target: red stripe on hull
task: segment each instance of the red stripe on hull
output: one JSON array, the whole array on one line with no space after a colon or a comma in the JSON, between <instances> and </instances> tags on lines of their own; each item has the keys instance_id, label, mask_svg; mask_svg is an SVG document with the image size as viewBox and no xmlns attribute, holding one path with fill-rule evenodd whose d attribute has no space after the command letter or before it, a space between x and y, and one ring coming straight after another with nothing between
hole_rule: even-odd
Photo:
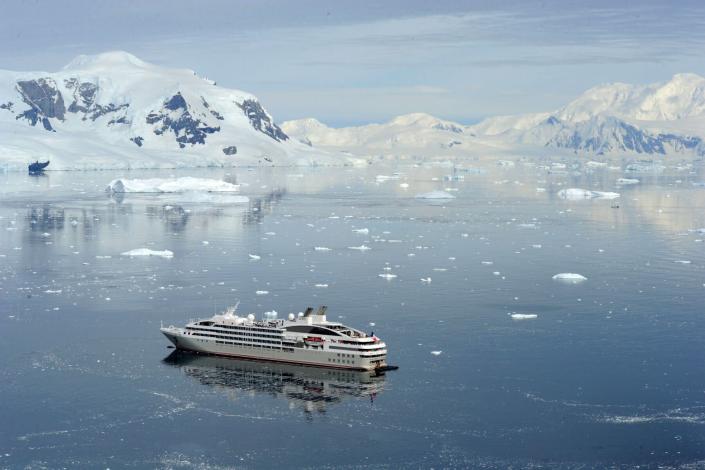
<instances>
[{"instance_id":1,"label":"red stripe on hull","mask_svg":"<svg viewBox=\"0 0 705 470\"><path fill-rule=\"evenodd\" d=\"M376 369L368 369L357 367L351 367L339 365L331 365L301 361L290 361L278 359L272 359L250 356L234 354L222 353L208 352L189 349L177 346L179 350L214 356L227 357L246 359L262 362L271 362L301 365L335 369L353 370L358 371L372 372Z\"/></svg>"}]
</instances>

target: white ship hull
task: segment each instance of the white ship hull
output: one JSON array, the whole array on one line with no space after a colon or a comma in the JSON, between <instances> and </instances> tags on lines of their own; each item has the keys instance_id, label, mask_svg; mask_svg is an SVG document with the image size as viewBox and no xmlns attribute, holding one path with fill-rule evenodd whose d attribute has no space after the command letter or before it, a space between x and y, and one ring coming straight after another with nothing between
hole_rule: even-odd
<instances>
[{"instance_id":1,"label":"white ship hull","mask_svg":"<svg viewBox=\"0 0 705 470\"><path fill-rule=\"evenodd\" d=\"M350 354L330 349L326 346L315 348L302 347L288 348L268 348L252 345L230 344L210 338L191 336L181 328L168 327L170 328L160 328L162 332L178 349L226 357L233 357L276 362L342 369L361 370L370 371L386 367L386 355L367 358L360 354Z\"/></svg>"}]
</instances>

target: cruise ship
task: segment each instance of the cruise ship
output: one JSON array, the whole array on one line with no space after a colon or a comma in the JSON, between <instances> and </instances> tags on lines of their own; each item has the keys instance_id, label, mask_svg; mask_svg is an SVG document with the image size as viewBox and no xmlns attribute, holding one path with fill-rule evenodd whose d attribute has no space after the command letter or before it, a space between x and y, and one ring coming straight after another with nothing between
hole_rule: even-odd
<instances>
[{"instance_id":1,"label":"cruise ship","mask_svg":"<svg viewBox=\"0 0 705 470\"><path fill-rule=\"evenodd\" d=\"M375 336L347 326L341 323L328 321L326 317L326 306L319 307L317 311L310 307L297 315L289 314L287 319L278 319L275 312L267 312L264 319L256 320L254 315L237 316L235 306L210 318L190 321L185 327L162 327L161 331L178 349L208 354L314 366L356 370L383 370L388 367L386 361L387 350L385 343Z\"/></svg>"}]
</instances>

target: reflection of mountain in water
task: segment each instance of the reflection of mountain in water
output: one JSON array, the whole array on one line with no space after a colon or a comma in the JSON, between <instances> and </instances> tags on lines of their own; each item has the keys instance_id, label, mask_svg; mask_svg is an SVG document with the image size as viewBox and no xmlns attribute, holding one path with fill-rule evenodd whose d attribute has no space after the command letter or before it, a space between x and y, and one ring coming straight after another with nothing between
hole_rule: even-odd
<instances>
[{"instance_id":1,"label":"reflection of mountain in water","mask_svg":"<svg viewBox=\"0 0 705 470\"><path fill-rule=\"evenodd\" d=\"M250 392L265 394L288 400L291 406L301 406L306 413L314 412L325 413L327 405L340 402L347 397L361 398L369 396L370 402L383 390L385 375L372 372L351 371L254 361L195 354L181 351L174 351L163 361L180 368L189 376L197 379L203 384L223 390L229 393Z\"/></svg>"},{"instance_id":2,"label":"reflection of mountain in water","mask_svg":"<svg viewBox=\"0 0 705 470\"><path fill-rule=\"evenodd\" d=\"M244 224L255 224L260 222L264 219L264 215L272 212L272 206L274 205L286 195L286 189L276 189L260 197L252 197L250 200L249 206L244 218Z\"/></svg>"}]
</instances>

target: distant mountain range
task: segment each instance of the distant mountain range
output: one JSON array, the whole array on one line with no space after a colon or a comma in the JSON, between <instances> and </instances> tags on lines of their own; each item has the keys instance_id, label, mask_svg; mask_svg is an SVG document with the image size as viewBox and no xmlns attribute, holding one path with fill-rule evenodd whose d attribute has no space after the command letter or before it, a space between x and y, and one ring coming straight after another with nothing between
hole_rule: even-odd
<instances>
[{"instance_id":1,"label":"distant mountain range","mask_svg":"<svg viewBox=\"0 0 705 470\"><path fill-rule=\"evenodd\" d=\"M198 76L191 70L165 68L147 63L126 52L110 52L92 56L79 56L57 73L0 71L0 168L25 168L28 161L51 160L51 169L93 168L187 167L221 165L275 165L340 163L339 159L290 139L274 121L255 96L241 91L221 88L212 81Z\"/></svg>"},{"instance_id":2,"label":"distant mountain range","mask_svg":"<svg viewBox=\"0 0 705 470\"><path fill-rule=\"evenodd\" d=\"M309 145L329 150L340 150L370 158L390 156L417 159L428 157L454 157L498 153L514 154L524 152L544 154L569 153L615 156L705 156L705 78L692 74L677 74L668 82L643 86L618 83L600 86L590 89L564 107L552 112L490 118L474 125L467 126L418 113L397 117L387 123L335 129L328 127L312 118L285 122L281 127L287 134Z\"/></svg>"},{"instance_id":3,"label":"distant mountain range","mask_svg":"<svg viewBox=\"0 0 705 470\"><path fill-rule=\"evenodd\" d=\"M119 51L78 57L57 73L0 71L0 169L25 169L28 162L51 159L51 169L84 169L267 165L308 165L355 163L385 158L423 160L446 158L471 158L480 156L533 154L540 155L582 154L616 156L705 156L705 78L692 74L677 74L669 82L643 86L617 83L592 88L567 105L552 112L490 118L474 125L464 125L420 113L399 116L386 123L334 129L312 118L289 121L278 126L256 97L243 91L222 88L190 70L165 68L145 62L128 53Z\"/></svg>"}]
</instances>

